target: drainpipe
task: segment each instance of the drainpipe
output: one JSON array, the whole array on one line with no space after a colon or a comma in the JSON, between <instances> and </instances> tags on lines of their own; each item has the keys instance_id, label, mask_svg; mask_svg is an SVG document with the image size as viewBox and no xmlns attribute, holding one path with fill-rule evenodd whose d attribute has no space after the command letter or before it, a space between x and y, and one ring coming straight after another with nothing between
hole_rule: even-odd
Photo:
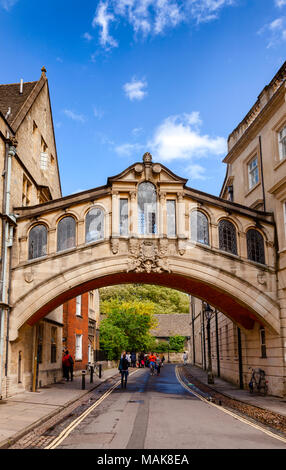
<instances>
[{"instance_id":1,"label":"drainpipe","mask_svg":"<svg viewBox=\"0 0 286 470\"><path fill-rule=\"evenodd\" d=\"M244 388L243 381L243 367L242 356L241 337L241 331L239 327L237 329L238 337L237 335L238 343L238 347L239 365L239 381L240 389L242 389Z\"/></svg>"},{"instance_id":2,"label":"drainpipe","mask_svg":"<svg viewBox=\"0 0 286 470\"><path fill-rule=\"evenodd\" d=\"M220 377L220 360L219 347L219 343L218 326L218 314L216 309L215 312L215 324L216 340L216 344L217 362L217 376Z\"/></svg>"},{"instance_id":3,"label":"drainpipe","mask_svg":"<svg viewBox=\"0 0 286 470\"><path fill-rule=\"evenodd\" d=\"M264 177L263 165L262 152L262 147L261 136L259 136L259 140L260 158L261 174L261 178L262 188L263 196L264 212L266 212L266 199L265 194Z\"/></svg>"},{"instance_id":4,"label":"drainpipe","mask_svg":"<svg viewBox=\"0 0 286 470\"><path fill-rule=\"evenodd\" d=\"M1 317L0 326L0 353L1 357L0 372L0 399L2 399L3 363L4 365L4 339L5 317L5 311L7 311L7 317L9 307L7 303L7 276L8 254L8 248L12 246L11 237L13 228L10 225L10 217L9 213L10 209L10 201L11 179L12 158L16 153L16 149L14 145L16 145L16 139L13 143L11 139L9 146L9 150L6 154L5 171L4 198L4 210L5 220L3 225L2 244L2 264L1 281L0 296L1 304L0 313Z\"/></svg>"}]
</instances>

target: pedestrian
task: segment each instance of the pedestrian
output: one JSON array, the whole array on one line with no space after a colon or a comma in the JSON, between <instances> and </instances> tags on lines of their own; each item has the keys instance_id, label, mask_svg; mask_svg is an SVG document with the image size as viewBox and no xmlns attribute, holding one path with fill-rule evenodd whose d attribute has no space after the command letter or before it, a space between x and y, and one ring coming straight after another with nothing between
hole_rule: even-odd
<instances>
[{"instance_id":1,"label":"pedestrian","mask_svg":"<svg viewBox=\"0 0 286 470\"><path fill-rule=\"evenodd\" d=\"M144 368L145 364L145 356L143 352L141 352L139 356L139 366L140 368Z\"/></svg>"},{"instance_id":2,"label":"pedestrian","mask_svg":"<svg viewBox=\"0 0 286 470\"><path fill-rule=\"evenodd\" d=\"M131 355L131 361L132 367L135 367L136 369L136 352L132 352Z\"/></svg>"},{"instance_id":3,"label":"pedestrian","mask_svg":"<svg viewBox=\"0 0 286 470\"><path fill-rule=\"evenodd\" d=\"M184 365L188 365L187 364L188 355L186 351L183 353L183 357Z\"/></svg>"},{"instance_id":4,"label":"pedestrian","mask_svg":"<svg viewBox=\"0 0 286 470\"><path fill-rule=\"evenodd\" d=\"M156 365L157 375L160 375L161 363L161 359L159 355L157 355Z\"/></svg>"},{"instance_id":5,"label":"pedestrian","mask_svg":"<svg viewBox=\"0 0 286 470\"><path fill-rule=\"evenodd\" d=\"M164 365L165 358L164 355L162 355L161 360L161 367L165 366Z\"/></svg>"},{"instance_id":6,"label":"pedestrian","mask_svg":"<svg viewBox=\"0 0 286 470\"><path fill-rule=\"evenodd\" d=\"M66 350L64 355L62 359L63 370L64 372L64 376L66 379L66 381L69 381L69 377L71 377L71 381L73 381L73 366L74 362L71 355L70 355L68 350Z\"/></svg>"},{"instance_id":7,"label":"pedestrian","mask_svg":"<svg viewBox=\"0 0 286 470\"><path fill-rule=\"evenodd\" d=\"M128 359L129 367L131 367L131 357L130 352L127 352L126 357L127 361Z\"/></svg>"},{"instance_id":8,"label":"pedestrian","mask_svg":"<svg viewBox=\"0 0 286 470\"><path fill-rule=\"evenodd\" d=\"M127 356L125 352L124 352L120 360L118 370L120 371L121 375L121 388L126 388L127 383L127 379L129 372L128 373L129 361L127 360Z\"/></svg>"}]
</instances>

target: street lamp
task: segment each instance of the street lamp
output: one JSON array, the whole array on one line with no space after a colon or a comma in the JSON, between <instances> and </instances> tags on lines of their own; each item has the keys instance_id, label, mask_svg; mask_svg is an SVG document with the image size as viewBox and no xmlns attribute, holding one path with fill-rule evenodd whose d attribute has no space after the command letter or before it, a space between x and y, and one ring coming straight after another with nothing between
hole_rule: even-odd
<instances>
[{"instance_id":1,"label":"street lamp","mask_svg":"<svg viewBox=\"0 0 286 470\"><path fill-rule=\"evenodd\" d=\"M214 378L212 370L211 350L210 331L210 323L213 312L214 312L212 308L211 308L209 304L206 304L204 311L207 322L207 333L208 353L208 368L207 372L208 376L208 384L214 384Z\"/></svg>"}]
</instances>

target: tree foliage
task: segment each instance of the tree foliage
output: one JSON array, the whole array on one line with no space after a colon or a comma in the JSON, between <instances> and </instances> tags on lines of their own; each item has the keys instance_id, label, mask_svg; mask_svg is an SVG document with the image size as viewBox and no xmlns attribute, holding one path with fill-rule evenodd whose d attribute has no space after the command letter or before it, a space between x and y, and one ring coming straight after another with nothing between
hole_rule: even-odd
<instances>
[{"instance_id":1,"label":"tree foliage","mask_svg":"<svg viewBox=\"0 0 286 470\"><path fill-rule=\"evenodd\" d=\"M100 289L101 309L101 313L106 313L109 309L109 303L115 300L122 302L130 302L134 301L143 302L147 302L153 304L155 314L189 313L189 300L188 295L176 290L164 287L154 285L142 284L126 284L115 286L102 288Z\"/></svg>"},{"instance_id":2,"label":"tree foliage","mask_svg":"<svg viewBox=\"0 0 286 470\"><path fill-rule=\"evenodd\" d=\"M122 302L116 298L105 303L104 319L100 323L100 342L101 348L108 352L108 359L118 359L122 350L131 351L143 351L148 349L152 338L149 331L156 326L156 322L153 316L154 308L152 302L140 302L136 301Z\"/></svg>"}]
</instances>

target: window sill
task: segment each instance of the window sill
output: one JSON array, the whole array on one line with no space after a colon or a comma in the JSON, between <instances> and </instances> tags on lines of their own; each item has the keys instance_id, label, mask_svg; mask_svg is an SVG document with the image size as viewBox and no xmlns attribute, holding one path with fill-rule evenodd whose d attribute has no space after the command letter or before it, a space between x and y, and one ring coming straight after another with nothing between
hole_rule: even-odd
<instances>
[{"instance_id":1,"label":"window sill","mask_svg":"<svg viewBox=\"0 0 286 470\"><path fill-rule=\"evenodd\" d=\"M261 185L261 184L260 180L258 183L251 188L246 192L245 197L247 197Z\"/></svg>"},{"instance_id":2,"label":"window sill","mask_svg":"<svg viewBox=\"0 0 286 470\"><path fill-rule=\"evenodd\" d=\"M274 171L275 171L282 165L286 162L286 158L284 158L280 160L279 159L278 163L276 163L274 167Z\"/></svg>"}]
</instances>

